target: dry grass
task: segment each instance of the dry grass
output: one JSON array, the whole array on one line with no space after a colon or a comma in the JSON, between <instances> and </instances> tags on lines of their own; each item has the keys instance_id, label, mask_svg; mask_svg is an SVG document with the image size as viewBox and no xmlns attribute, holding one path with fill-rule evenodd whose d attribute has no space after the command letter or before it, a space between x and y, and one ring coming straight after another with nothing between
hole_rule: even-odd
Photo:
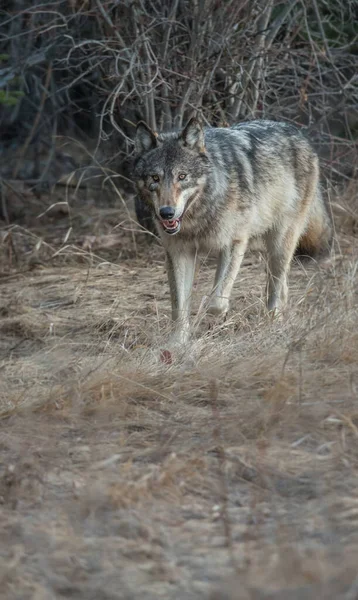
<instances>
[{"instance_id":1,"label":"dry grass","mask_svg":"<svg viewBox=\"0 0 358 600\"><path fill-rule=\"evenodd\" d=\"M339 244L334 260L328 264L292 268L290 309L281 323L269 321L263 309L264 264L255 256L246 258L227 323L209 324L206 318L196 320L196 339L184 355L175 355L170 365L159 360L169 322L169 298L160 247L147 245L141 235L133 237L127 215L120 216L116 207L100 209L90 202L72 207L70 216L46 216L26 227L3 231L0 336L1 452L0 475L0 573L2 598L27 600L66 598L105 600L139 598L235 600L284 599L356 599L358 591L358 407L357 217L351 193L336 206ZM198 307L213 275L211 259L199 265L194 305Z\"/></svg>"}]
</instances>

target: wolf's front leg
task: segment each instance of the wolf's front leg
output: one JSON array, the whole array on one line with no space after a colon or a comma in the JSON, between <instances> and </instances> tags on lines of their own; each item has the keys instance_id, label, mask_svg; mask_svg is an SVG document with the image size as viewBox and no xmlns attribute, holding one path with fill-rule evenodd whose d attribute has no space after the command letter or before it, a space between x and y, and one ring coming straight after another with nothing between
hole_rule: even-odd
<instances>
[{"instance_id":1,"label":"wolf's front leg","mask_svg":"<svg viewBox=\"0 0 358 600\"><path fill-rule=\"evenodd\" d=\"M233 286L240 268L247 247L248 239L237 241L233 241L231 245L225 247L220 251L213 289L211 295L208 307L209 314L216 315L226 314L229 307L229 301Z\"/></svg>"},{"instance_id":2,"label":"wolf's front leg","mask_svg":"<svg viewBox=\"0 0 358 600\"><path fill-rule=\"evenodd\" d=\"M175 252L167 252L166 261L171 298L172 312L172 319L174 326L174 333L173 342L185 343L188 340L190 331L190 306L195 267L195 254L187 252L185 253L179 251Z\"/></svg>"}]
</instances>

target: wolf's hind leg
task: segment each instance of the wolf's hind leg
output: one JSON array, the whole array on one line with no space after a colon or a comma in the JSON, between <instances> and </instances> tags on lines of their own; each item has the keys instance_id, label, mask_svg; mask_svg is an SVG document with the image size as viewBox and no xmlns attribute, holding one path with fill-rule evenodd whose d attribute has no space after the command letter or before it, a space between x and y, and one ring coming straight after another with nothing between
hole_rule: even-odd
<instances>
[{"instance_id":1,"label":"wolf's hind leg","mask_svg":"<svg viewBox=\"0 0 358 600\"><path fill-rule=\"evenodd\" d=\"M267 252L268 271L267 274L267 307L269 311L275 313L283 308L287 302L288 292L288 285L287 280L291 262L302 232L301 227L297 224L290 226L282 235L282 232L269 232L265 237Z\"/></svg>"},{"instance_id":2,"label":"wolf's hind leg","mask_svg":"<svg viewBox=\"0 0 358 600\"><path fill-rule=\"evenodd\" d=\"M267 307L269 311L275 312L280 310L287 302L288 290L287 277L292 259L301 237L304 233L306 229L310 210L314 203L318 193L319 168L317 156L311 160L311 170L306 177L305 188L300 199L298 200L296 213L288 226L283 228L278 228L267 232L265 238L268 256L267 300Z\"/></svg>"},{"instance_id":3,"label":"wolf's hind leg","mask_svg":"<svg viewBox=\"0 0 358 600\"><path fill-rule=\"evenodd\" d=\"M208 307L208 313L214 315L226 314L229 307L229 301L233 286L240 268L247 246L248 240L235 241L229 246L227 246L220 251L213 289L211 295Z\"/></svg>"}]
</instances>

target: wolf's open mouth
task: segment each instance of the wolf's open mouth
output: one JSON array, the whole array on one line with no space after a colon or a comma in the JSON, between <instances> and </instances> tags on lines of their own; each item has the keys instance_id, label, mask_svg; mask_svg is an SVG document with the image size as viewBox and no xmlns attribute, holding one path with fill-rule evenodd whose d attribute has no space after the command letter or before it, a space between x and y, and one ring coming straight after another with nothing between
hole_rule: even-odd
<instances>
[{"instance_id":1,"label":"wolf's open mouth","mask_svg":"<svg viewBox=\"0 0 358 600\"><path fill-rule=\"evenodd\" d=\"M160 220L160 222L165 232L169 234L175 234L179 232L181 225L181 220L179 219L174 219L170 220Z\"/></svg>"}]
</instances>

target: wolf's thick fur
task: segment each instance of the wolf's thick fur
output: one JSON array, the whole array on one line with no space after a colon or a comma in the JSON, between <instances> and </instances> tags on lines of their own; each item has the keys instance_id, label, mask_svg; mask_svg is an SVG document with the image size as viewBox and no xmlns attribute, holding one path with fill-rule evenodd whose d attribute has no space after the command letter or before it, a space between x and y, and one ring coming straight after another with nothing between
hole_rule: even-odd
<instances>
[{"instance_id":1,"label":"wolf's thick fur","mask_svg":"<svg viewBox=\"0 0 358 600\"><path fill-rule=\"evenodd\" d=\"M287 299L287 277L293 253L316 255L329 251L332 238L332 226L329 212L324 204L319 182L319 164L317 155L310 144L296 128L286 123L266 121L252 121L229 128L203 128L198 120L192 118L182 131L159 135L153 132L142 122L137 127L136 147L137 155L134 166L134 175L140 199L149 207L166 251L168 274L172 305L172 316L178 338L184 342L189 334L190 299L197 251L216 249L219 254L216 276L208 307L209 313L224 314L228 311L230 294L245 252L251 241L260 237L267 249L268 278L267 283L267 306L270 311L281 310Z\"/></svg>"}]
</instances>

